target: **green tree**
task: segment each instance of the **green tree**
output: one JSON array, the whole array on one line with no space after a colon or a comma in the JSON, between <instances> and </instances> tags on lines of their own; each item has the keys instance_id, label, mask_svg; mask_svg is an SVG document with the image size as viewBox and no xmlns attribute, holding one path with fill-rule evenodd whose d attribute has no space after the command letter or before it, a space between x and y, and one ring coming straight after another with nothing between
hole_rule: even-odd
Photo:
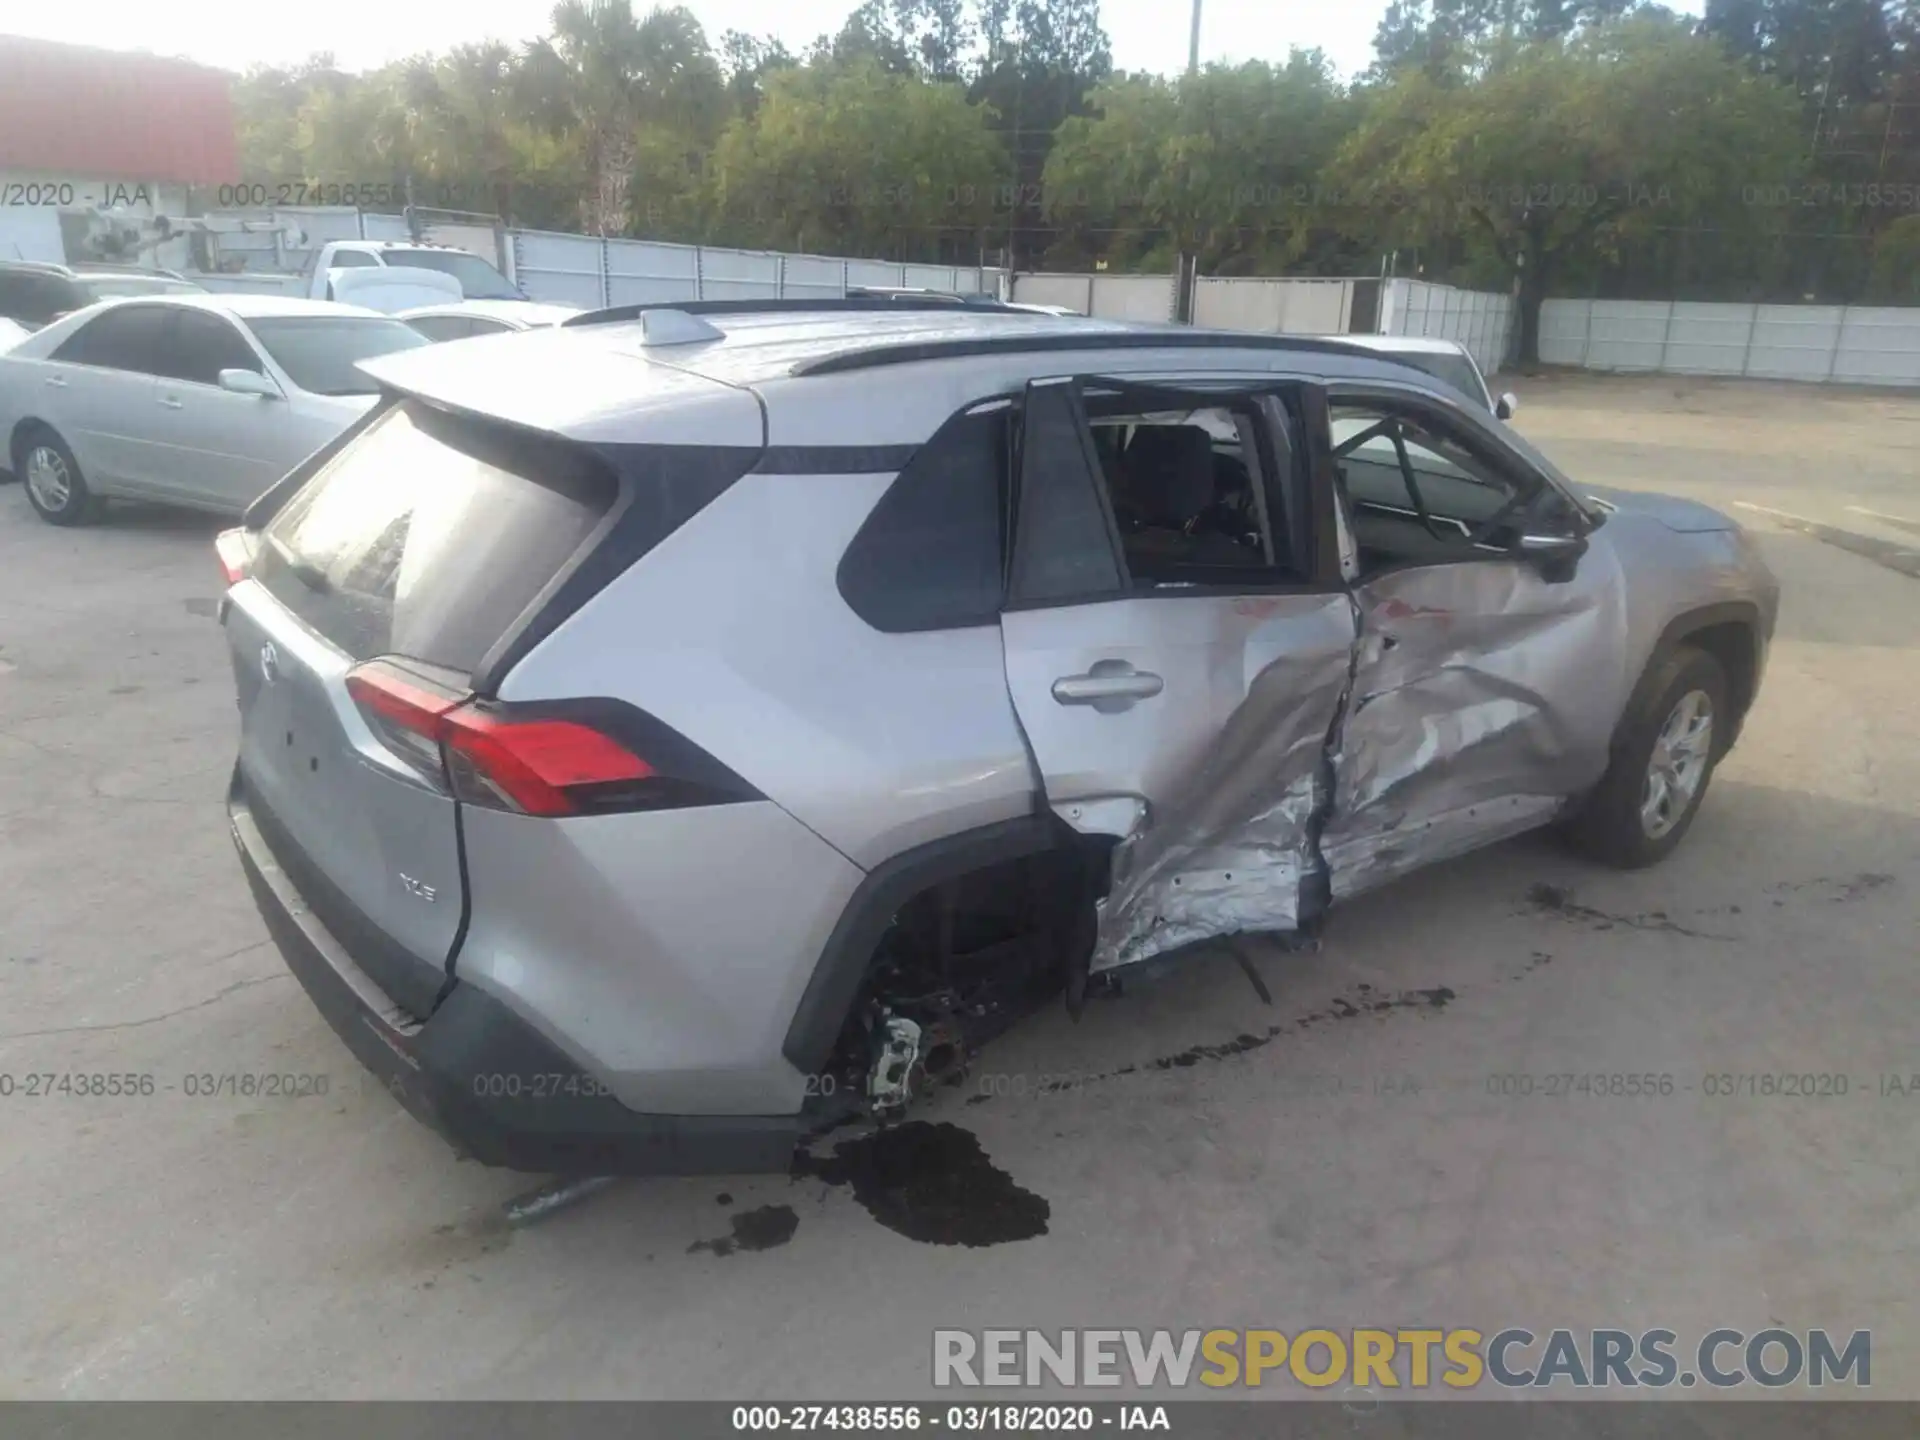
<instances>
[{"instance_id":1,"label":"green tree","mask_svg":"<svg viewBox=\"0 0 1920 1440\"><path fill-rule=\"evenodd\" d=\"M1539 305L1564 275L1605 261L1669 228L1706 226L1760 233L1769 213L1751 204L1751 182L1758 176L1790 176L1802 155L1796 99L1791 90L1734 62L1720 47L1669 20L1642 17L1595 28L1564 42L1536 42L1470 87L1444 87L1417 73L1403 77L1375 98L1367 117L1335 160L1340 171L1362 182L1349 203L1350 224L1388 245L1459 241L1470 257L1518 279L1521 357L1537 360Z\"/></svg>"},{"instance_id":2,"label":"green tree","mask_svg":"<svg viewBox=\"0 0 1920 1440\"><path fill-rule=\"evenodd\" d=\"M1060 128L1044 170L1046 214L1072 250L1127 264L1161 251L1195 253L1208 273L1251 273L1339 263L1347 247L1330 227L1322 196L1328 165L1351 125L1351 102L1321 52L1295 50L1284 65L1216 66L1173 82L1150 76L1125 76L1098 89L1089 99L1090 116L1067 118Z\"/></svg>"},{"instance_id":3,"label":"green tree","mask_svg":"<svg viewBox=\"0 0 1920 1440\"><path fill-rule=\"evenodd\" d=\"M732 121L716 147L712 164L713 201L720 226L739 243L813 251L834 250L906 260L975 255L1005 161L991 130L959 85L921 81L870 59L777 72L766 78L764 99L753 116Z\"/></svg>"}]
</instances>

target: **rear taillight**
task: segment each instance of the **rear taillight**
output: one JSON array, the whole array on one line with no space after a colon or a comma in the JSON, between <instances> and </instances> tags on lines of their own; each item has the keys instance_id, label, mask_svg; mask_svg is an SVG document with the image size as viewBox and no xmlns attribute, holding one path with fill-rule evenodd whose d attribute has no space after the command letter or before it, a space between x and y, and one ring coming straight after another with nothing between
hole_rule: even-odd
<instances>
[{"instance_id":1,"label":"rear taillight","mask_svg":"<svg viewBox=\"0 0 1920 1440\"><path fill-rule=\"evenodd\" d=\"M430 682L384 659L359 666L347 676L346 687L372 727L391 751L464 802L536 816L561 816L699 802L671 777L663 776L619 740L578 719L515 712L514 707L490 705L442 692ZM710 800L739 798L720 794Z\"/></svg>"},{"instance_id":2,"label":"rear taillight","mask_svg":"<svg viewBox=\"0 0 1920 1440\"><path fill-rule=\"evenodd\" d=\"M215 539L216 554L227 585L231 586L246 578L255 552L256 541L254 534L242 526L220 532Z\"/></svg>"}]
</instances>

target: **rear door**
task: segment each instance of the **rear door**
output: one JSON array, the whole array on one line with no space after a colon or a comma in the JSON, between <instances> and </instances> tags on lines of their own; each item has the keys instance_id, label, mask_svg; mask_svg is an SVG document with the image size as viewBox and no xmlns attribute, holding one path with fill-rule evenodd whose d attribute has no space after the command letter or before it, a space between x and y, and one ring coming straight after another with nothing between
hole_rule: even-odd
<instances>
[{"instance_id":1,"label":"rear door","mask_svg":"<svg viewBox=\"0 0 1920 1440\"><path fill-rule=\"evenodd\" d=\"M1127 964L1211 935L1295 927L1316 902L1312 830L1326 741L1348 677L1355 628L1330 537L1331 500L1298 443L1319 400L1309 387L1197 391L1090 379L1031 385L1026 396L1007 603L1002 624L1010 690L1051 808L1077 830L1118 840L1091 970Z\"/></svg>"},{"instance_id":2,"label":"rear door","mask_svg":"<svg viewBox=\"0 0 1920 1440\"><path fill-rule=\"evenodd\" d=\"M155 403L156 371L173 309L169 306L132 304L107 309L70 335L39 369L40 411L66 439L88 480L127 493L162 494Z\"/></svg>"},{"instance_id":3,"label":"rear door","mask_svg":"<svg viewBox=\"0 0 1920 1440\"><path fill-rule=\"evenodd\" d=\"M328 463L265 528L251 578L234 588L226 624L243 719L237 784L276 857L320 919L398 1003L420 1016L430 1013L445 983L465 904L455 803L447 792L437 747L389 727L349 693L349 676L376 671L387 694L458 698L487 653L572 556L614 502L618 481L560 443L501 441L486 428L407 401L390 409Z\"/></svg>"},{"instance_id":4,"label":"rear door","mask_svg":"<svg viewBox=\"0 0 1920 1440\"><path fill-rule=\"evenodd\" d=\"M286 399L232 393L218 386L219 372L228 368L266 375L264 362L233 321L224 316L182 306L178 309L171 337L161 356L161 377L155 388L157 478L176 496L191 503L239 511L287 471L289 452L296 451Z\"/></svg>"}]
</instances>

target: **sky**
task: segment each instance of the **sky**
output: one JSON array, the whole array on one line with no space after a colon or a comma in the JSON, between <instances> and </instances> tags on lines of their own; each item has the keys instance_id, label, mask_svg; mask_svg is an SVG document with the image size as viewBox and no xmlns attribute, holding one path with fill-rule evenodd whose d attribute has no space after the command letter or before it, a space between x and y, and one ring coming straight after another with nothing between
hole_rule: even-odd
<instances>
[{"instance_id":1,"label":"sky","mask_svg":"<svg viewBox=\"0 0 1920 1440\"><path fill-rule=\"evenodd\" d=\"M37 0L0 0L0 31L66 42L175 55L238 71L254 63L287 64L328 48L345 69L371 68L409 55L487 39L524 41L544 34L552 0L461 0L458 4L397 3L393 0L325 0L324 4L277 7L209 0L158 5L149 0L96 0L64 6ZM1371 39L1388 0L1204 0L1201 55L1203 63L1285 58L1291 47L1322 47L1343 74L1351 75L1371 64ZM1172 72L1185 67L1191 10L1182 0L1103 0L1102 10L1117 69ZM839 26L859 0L686 0L715 43L728 28L776 35L795 50ZM261 19L271 15L313 22L269 28ZM634 9L644 14L652 0L635 0Z\"/></svg>"}]
</instances>

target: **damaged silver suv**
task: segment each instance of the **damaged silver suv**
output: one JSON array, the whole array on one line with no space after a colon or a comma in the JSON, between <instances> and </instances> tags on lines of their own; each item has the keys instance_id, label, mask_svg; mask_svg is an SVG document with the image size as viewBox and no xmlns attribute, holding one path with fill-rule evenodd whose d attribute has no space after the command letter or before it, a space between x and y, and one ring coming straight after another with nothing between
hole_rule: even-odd
<instances>
[{"instance_id":1,"label":"damaged silver suv","mask_svg":"<svg viewBox=\"0 0 1920 1440\"><path fill-rule=\"evenodd\" d=\"M1521 438L1422 370L1343 343L856 300L594 312L547 331L458 342L369 361L385 398L263 498L219 545L231 586L223 606L244 723L229 812L246 877L289 964L344 1040L408 1107L482 1162L543 1171L613 1173L784 1168L797 1138L852 1108L895 1110L1035 1002L1214 937L1311 930L1327 908L1429 863L1553 822L1603 862L1644 866L1678 845L1754 699L1775 617L1777 587L1739 527L1695 503L1579 488Z\"/></svg>"}]
</instances>

